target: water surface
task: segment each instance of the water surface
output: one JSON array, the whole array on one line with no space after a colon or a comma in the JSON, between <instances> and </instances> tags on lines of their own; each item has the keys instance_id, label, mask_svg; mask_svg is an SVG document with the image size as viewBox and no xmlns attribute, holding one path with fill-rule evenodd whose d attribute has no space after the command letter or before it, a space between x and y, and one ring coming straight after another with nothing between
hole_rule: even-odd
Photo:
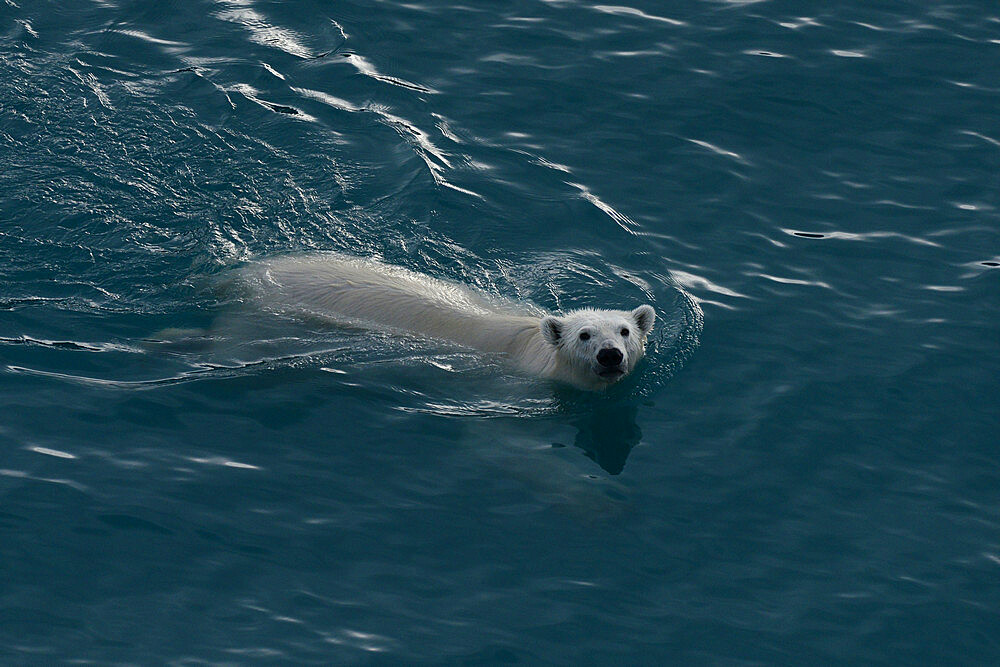
<instances>
[{"instance_id":1,"label":"water surface","mask_svg":"<svg viewBox=\"0 0 1000 667\"><path fill-rule=\"evenodd\" d=\"M992 4L741 2L595 4L566 1L455 4L451 2L6 2L0 5L0 570L0 657L9 662L318 663L632 663L995 662L1000 656L1000 466L997 462L1000 244L996 174L1000 164L1000 14ZM585 394L514 375L497 360L426 341L333 328L259 307L229 278L249 263L276 254L335 250L370 256L552 310L653 303L659 319L646 362L631 380L605 395Z\"/></svg>"}]
</instances>

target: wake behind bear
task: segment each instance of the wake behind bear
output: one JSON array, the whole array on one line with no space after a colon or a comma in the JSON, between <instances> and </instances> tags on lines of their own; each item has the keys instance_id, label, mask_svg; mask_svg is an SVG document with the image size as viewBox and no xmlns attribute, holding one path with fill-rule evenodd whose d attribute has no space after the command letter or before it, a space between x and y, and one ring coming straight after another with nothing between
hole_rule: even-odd
<instances>
[{"instance_id":1,"label":"wake behind bear","mask_svg":"<svg viewBox=\"0 0 1000 667\"><path fill-rule=\"evenodd\" d=\"M261 265L266 286L277 290L280 306L325 318L382 327L449 341L488 353L501 353L520 372L567 383L586 390L603 390L631 372L644 354L646 340L656 318L652 307L646 304L629 311L584 308L557 317L526 304L502 301L468 287L369 259L327 253L271 259Z\"/></svg>"}]
</instances>

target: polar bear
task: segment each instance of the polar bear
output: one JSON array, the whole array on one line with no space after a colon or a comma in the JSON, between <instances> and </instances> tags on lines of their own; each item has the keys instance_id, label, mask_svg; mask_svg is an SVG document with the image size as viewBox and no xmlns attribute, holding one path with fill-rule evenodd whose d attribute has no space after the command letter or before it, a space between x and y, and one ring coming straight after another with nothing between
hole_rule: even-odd
<instances>
[{"instance_id":1,"label":"polar bear","mask_svg":"<svg viewBox=\"0 0 1000 667\"><path fill-rule=\"evenodd\" d=\"M280 307L326 318L358 322L449 341L485 352L502 354L521 372L570 384L582 389L603 390L630 373L644 354L647 337L653 327L655 316L652 306L646 304L629 311L584 308L557 317L527 304L500 301L464 285L439 279L374 260L329 253L300 256L287 256L262 262L264 286L277 291Z\"/></svg>"}]
</instances>

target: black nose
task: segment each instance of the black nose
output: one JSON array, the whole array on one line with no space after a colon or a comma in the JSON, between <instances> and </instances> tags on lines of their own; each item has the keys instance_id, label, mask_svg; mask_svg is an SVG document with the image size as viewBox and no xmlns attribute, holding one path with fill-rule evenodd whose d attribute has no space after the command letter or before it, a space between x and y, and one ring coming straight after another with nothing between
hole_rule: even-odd
<instances>
[{"instance_id":1,"label":"black nose","mask_svg":"<svg viewBox=\"0 0 1000 667\"><path fill-rule=\"evenodd\" d=\"M618 366L622 361L623 357L622 353L618 349L610 348L606 348L599 351L597 355L597 360L602 366L609 367Z\"/></svg>"}]
</instances>

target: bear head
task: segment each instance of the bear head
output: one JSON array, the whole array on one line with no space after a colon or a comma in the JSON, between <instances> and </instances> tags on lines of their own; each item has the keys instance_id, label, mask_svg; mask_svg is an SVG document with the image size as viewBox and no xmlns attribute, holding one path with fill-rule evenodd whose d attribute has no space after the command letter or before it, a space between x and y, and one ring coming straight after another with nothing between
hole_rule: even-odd
<instances>
[{"instance_id":1,"label":"bear head","mask_svg":"<svg viewBox=\"0 0 1000 667\"><path fill-rule=\"evenodd\" d=\"M643 305L631 311L588 309L575 310L561 316L549 316L542 319L540 325L542 336L547 343L555 347L561 366L569 371L569 379L575 384L592 388L602 388L613 384L632 371L644 354L647 336L653 327L655 313L651 305Z\"/></svg>"}]
</instances>

